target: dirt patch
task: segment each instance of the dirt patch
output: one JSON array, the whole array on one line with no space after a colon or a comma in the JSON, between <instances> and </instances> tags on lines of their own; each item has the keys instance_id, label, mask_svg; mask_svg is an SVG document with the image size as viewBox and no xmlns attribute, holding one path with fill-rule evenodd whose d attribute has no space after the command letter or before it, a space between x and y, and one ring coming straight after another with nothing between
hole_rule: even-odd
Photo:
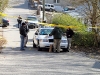
<instances>
[{"instance_id":1,"label":"dirt patch","mask_svg":"<svg viewBox=\"0 0 100 75\"><path fill-rule=\"evenodd\" d=\"M3 45L7 43L6 39L0 36L0 54L2 51Z\"/></svg>"},{"instance_id":2,"label":"dirt patch","mask_svg":"<svg viewBox=\"0 0 100 75\"><path fill-rule=\"evenodd\" d=\"M87 47L79 46L81 47L75 46L74 45L71 49L73 50L71 51L78 52L82 52L88 57L98 59L100 60L100 48Z\"/></svg>"}]
</instances>

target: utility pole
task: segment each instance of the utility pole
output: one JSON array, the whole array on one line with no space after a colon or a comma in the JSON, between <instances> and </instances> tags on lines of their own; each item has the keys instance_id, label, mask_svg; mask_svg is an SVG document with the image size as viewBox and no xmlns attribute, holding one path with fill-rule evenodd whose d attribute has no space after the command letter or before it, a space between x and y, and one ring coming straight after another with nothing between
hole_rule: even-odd
<instances>
[{"instance_id":1,"label":"utility pole","mask_svg":"<svg viewBox=\"0 0 100 75\"><path fill-rule=\"evenodd\" d=\"M42 21L44 21L44 17L45 11L45 0L43 0L43 17Z\"/></svg>"}]
</instances>

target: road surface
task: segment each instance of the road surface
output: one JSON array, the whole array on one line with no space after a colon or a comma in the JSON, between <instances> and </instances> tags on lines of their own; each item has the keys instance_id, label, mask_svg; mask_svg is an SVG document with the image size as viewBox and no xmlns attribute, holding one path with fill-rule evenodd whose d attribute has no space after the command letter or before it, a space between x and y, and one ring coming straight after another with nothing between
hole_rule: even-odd
<instances>
[{"instance_id":1,"label":"road surface","mask_svg":"<svg viewBox=\"0 0 100 75\"><path fill-rule=\"evenodd\" d=\"M16 18L6 17L8 18L10 22L10 26L6 28L3 29L3 36L7 39L7 43L2 51L3 53L0 54L0 75L100 75L100 61L96 59L91 59L85 56L83 55L85 54L76 53L71 51L67 53L66 52L60 53L50 53L46 51L37 51L37 49L33 48L32 47L32 41L34 30L35 29L31 29L28 35L29 35L29 40L27 46L29 47L24 51L20 51L20 40L19 29L17 27L17 23ZM28 5L27 0L10 0L10 6L12 6L11 8L7 8L5 12L7 14L10 16L18 16L20 14L24 19L27 16L33 14L31 13L35 13L30 9L29 10Z\"/></svg>"}]
</instances>

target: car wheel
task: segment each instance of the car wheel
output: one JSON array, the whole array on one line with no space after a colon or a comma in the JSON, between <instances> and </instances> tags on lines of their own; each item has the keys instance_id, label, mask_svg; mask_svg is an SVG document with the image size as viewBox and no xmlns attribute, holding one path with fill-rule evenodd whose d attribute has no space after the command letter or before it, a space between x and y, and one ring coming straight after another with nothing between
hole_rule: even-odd
<instances>
[{"instance_id":1,"label":"car wheel","mask_svg":"<svg viewBox=\"0 0 100 75\"><path fill-rule=\"evenodd\" d=\"M42 47L41 49L39 45L39 40L38 42L38 48L37 46L38 50L38 51L42 51Z\"/></svg>"},{"instance_id":2,"label":"car wheel","mask_svg":"<svg viewBox=\"0 0 100 75\"><path fill-rule=\"evenodd\" d=\"M63 51L64 52L69 52L68 48L64 48Z\"/></svg>"},{"instance_id":3,"label":"car wheel","mask_svg":"<svg viewBox=\"0 0 100 75\"><path fill-rule=\"evenodd\" d=\"M41 49L38 45L38 51L42 51L42 47Z\"/></svg>"},{"instance_id":4,"label":"car wheel","mask_svg":"<svg viewBox=\"0 0 100 75\"><path fill-rule=\"evenodd\" d=\"M36 48L36 45L33 40L33 48Z\"/></svg>"},{"instance_id":5,"label":"car wheel","mask_svg":"<svg viewBox=\"0 0 100 75\"><path fill-rule=\"evenodd\" d=\"M7 27L7 25L3 24L2 28L3 27Z\"/></svg>"},{"instance_id":6,"label":"car wheel","mask_svg":"<svg viewBox=\"0 0 100 75\"><path fill-rule=\"evenodd\" d=\"M35 28L35 26L32 27Z\"/></svg>"}]
</instances>

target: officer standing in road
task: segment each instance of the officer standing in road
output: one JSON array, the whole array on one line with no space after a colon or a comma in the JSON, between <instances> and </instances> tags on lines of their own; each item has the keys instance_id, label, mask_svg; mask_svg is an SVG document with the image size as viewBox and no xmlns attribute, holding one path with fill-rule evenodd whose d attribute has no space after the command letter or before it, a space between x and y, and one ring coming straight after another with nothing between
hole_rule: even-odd
<instances>
[{"instance_id":1,"label":"officer standing in road","mask_svg":"<svg viewBox=\"0 0 100 75\"><path fill-rule=\"evenodd\" d=\"M27 34L24 41L24 47L28 47L26 45L28 41L28 34L29 30L28 25L28 21L25 21L26 27L25 25L26 34Z\"/></svg>"},{"instance_id":2,"label":"officer standing in road","mask_svg":"<svg viewBox=\"0 0 100 75\"><path fill-rule=\"evenodd\" d=\"M25 50L24 47L24 42L27 35L25 28L26 24L24 23L23 22L20 28L20 35L21 41L20 50L23 50L21 51Z\"/></svg>"},{"instance_id":3,"label":"officer standing in road","mask_svg":"<svg viewBox=\"0 0 100 75\"><path fill-rule=\"evenodd\" d=\"M62 31L58 26L58 25L59 24L55 25L55 27L51 33L50 32L49 36L53 35L54 39L54 50L52 51L56 52L56 50L59 54L61 48L60 47L61 40L63 32Z\"/></svg>"},{"instance_id":4,"label":"officer standing in road","mask_svg":"<svg viewBox=\"0 0 100 75\"><path fill-rule=\"evenodd\" d=\"M66 34L68 42L68 52L71 46L72 37L74 34L73 30L72 30L69 26L67 30L66 28Z\"/></svg>"}]
</instances>

